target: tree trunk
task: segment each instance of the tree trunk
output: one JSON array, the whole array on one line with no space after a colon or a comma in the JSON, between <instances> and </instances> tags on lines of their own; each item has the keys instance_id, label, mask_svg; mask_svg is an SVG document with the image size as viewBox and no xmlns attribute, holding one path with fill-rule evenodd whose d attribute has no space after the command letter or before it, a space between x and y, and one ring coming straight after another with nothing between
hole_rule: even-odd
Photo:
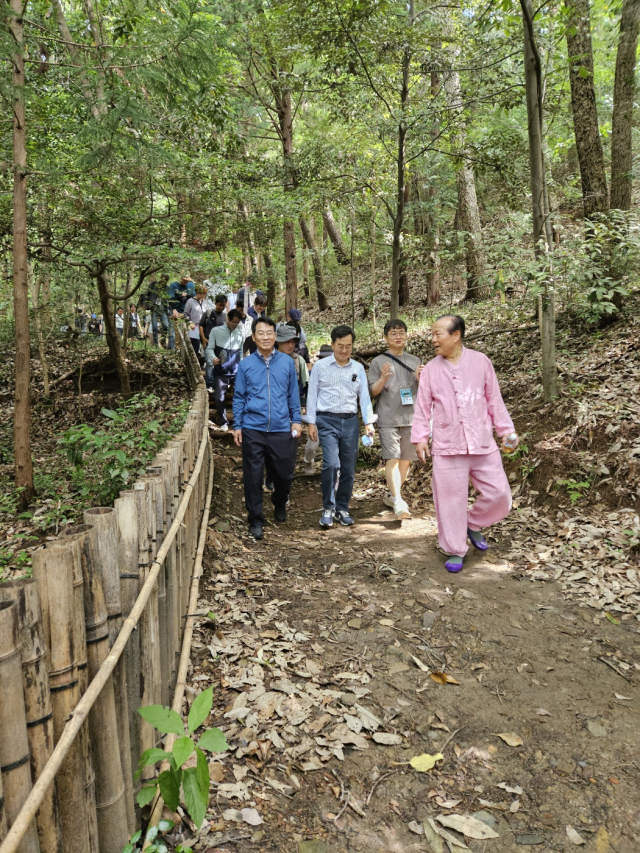
<instances>
[{"instance_id":1,"label":"tree trunk","mask_svg":"<svg viewBox=\"0 0 640 853\"><path fill-rule=\"evenodd\" d=\"M290 91L281 89L279 79L273 89L276 102L280 135L283 151L284 179L284 193L293 193L295 189L295 176L292 162L293 148L293 119L291 95ZM297 275L295 229L294 221L290 219L285 219L283 231L286 287L285 292L285 311L297 307Z\"/></svg>"},{"instance_id":2,"label":"tree trunk","mask_svg":"<svg viewBox=\"0 0 640 853\"><path fill-rule=\"evenodd\" d=\"M611 140L611 194L610 205L612 209L627 210L631 209L632 183L632 130L635 89L635 71L637 46L640 23L640 0L623 0L618 47L616 59Z\"/></svg>"},{"instance_id":3,"label":"tree trunk","mask_svg":"<svg viewBox=\"0 0 640 853\"><path fill-rule=\"evenodd\" d=\"M48 398L50 394L49 371L48 362L44 345L44 338L42 330L42 322L40 302L40 297L44 276L39 274L36 279L33 275L32 265L28 264L28 271L29 287L31 294L32 304L39 356L43 375L44 394Z\"/></svg>"},{"instance_id":4,"label":"tree trunk","mask_svg":"<svg viewBox=\"0 0 640 853\"><path fill-rule=\"evenodd\" d=\"M390 308L390 319L398 318L400 301L402 252L402 239L406 198L405 187L406 178L405 171L405 152L407 129L405 118L405 110L408 102L409 92L409 77L411 53L408 46L403 52L402 71L402 81L400 95L400 106L401 117L398 126L396 168L396 209L393 221L392 238L392 258ZM411 24L413 3L411 4L409 20ZM405 297L408 286L405 280Z\"/></svg>"},{"instance_id":5,"label":"tree trunk","mask_svg":"<svg viewBox=\"0 0 640 853\"><path fill-rule=\"evenodd\" d=\"M404 307L409 301L410 297L409 280L406 259L401 251L398 298L399 306ZM404 202L405 210L409 199L409 185L405 182L404 195ZM403 241L407 234L406 229L402 229Z\"/></svg>"},{"instance_id":6,"label":"tree trunk","mask_svg":"<svg viewBox=\"0 0 640 853\"><path fill-rule=\"evenodd\" d=\"M566 31L566 37L569 60L569 73L574 130L581 176L584 215L587 220L596 212L605 213L608 209L608 195L603 153L599 130L593 75L593 60L590 21L589 0L566 0L566 6L569 13L569 25Z\"/></svg>"},{"instance_id":7,"label":"tree trunk","mask_svg":"<svg viewBox=\"0 0 640 853\"><path fill-rule=\"evenodd\" d=\"M267 315L272 316L275 309L277 282L273 265L272 254L270 248L263 250L263 257L266 274L267 286Z\"/></svg>"},{"instance_id":8,"label":"tree trunk","mask_svg":"<svg viewBox=\"0 0 640 853\"><path fill-rule=\"evenodd\" d=\"M245 236L248 252L249 266L248 275L253 271L258 271L258 257L253 232L250 226L250 220L247 206L244 201L239 200L237 204L239 213L245 230ZM246 264L246 254L245 256L245 266Z\"/></svg>"},{"instance_id":9,"label":"tree trunk","mask_svg":"<svg viewBox=\"0 0 640 853\"><path fill-rule=\"evenodd\" d=\"M376 210L374 207L371 223L371 253L370 272L371 276L369 300L372 314L372 321L373 329L377 332L376 303L376 294L375 292L376 286Z\"/></svg>"},{"instance_id":10,"label":"tree trunk","mask_svg":"<svg viewBox=\"0 0 640 853\"><path fill-rule=\"evenodd\" d=\"M428 201L429 207L426 219L426 241L427 255L426 260L427 264L426 281L426 306L432 306L438 303L440 299L440 267L439 244L439 227L437 218L434 211L436 206L437 190L436 182L430 178L428 193ZM441 86L440 74L436 71L431 71L431 95L432 101L440 94ZM435 121L431 129L432 140L436 141L440 132L439 122Z\"/></svg>"},{"instance_id":11,"label":"tree trunk","mask_svg":"<svg viewBox=\"0 0 640 853\"><path fill-rule=\"evenodd\" d=\"M486 262L482 241L481 223L477 201L473 168L466 151L466 132L462 115L462 93L458 71L451 71L446 84L452 108L459 113L460 122L455 139L460 161L457 167L456 182L458 201L458 229L464 233L466 274L466 291L464 299L470 301L479 301L488 297L488 290L484 278Z\"/></svg>"},{"instance_id":12,"label":"tree trunk","mask_svg":"<svg viewBox=\"0 0 640 853\"><path fill-rule=\"evenodd\" d=\"M323 222L324 228L333 246L337 262L341 265L349 266L349 257L339 230L329 206L323 210Z\"/></svg>"},{"instance_id":13,"label":"tree trunk","mask_svg":"<svg viewBox=\"0 0 640 853\"><path fill-rule=\"evenodd\" d=\"M319 310L323 311L327 309L327 301L324 289L323 275L321 259L314 240L314 236L309 225L302 215L299 220L302 234L313 263L315 283Z\"/></svg>"},{"instance_id":14,"label":"tree trunk","mask_svg":"<svg viewBox=\"0 0 640 853\"><path fill-rule=\"evenodd\" d=\"M131 395L131 389L128 369L121 344L115 326L114 304L109 293L106 270L102 264L93 273L97 283L103 317L104 332L111 359L116 368L120 381L122 394L128 399ZM125 317L125 327L128 323L128 317Z\"/></svg>"},{"instance_id":15,"label":"tree trunk","mask_svg":"<svg viewBox=\"0 0 640 853\"><path fill-rule=\"evenodd\" d=\"M25 109L25 70L23 37L22 0L11 0L9 27L15 48L12 60L13 108L13 277L15 332L15 389L14 434L15 481L20 507L26 508L35 495L30 437L31 421L30 378L30 343L28 289L27 209L27 190L26 171L27 163Z\"/></svg>"},{"instance_id":16,"label":"tree trunk","mask_svg":"<svg viewBox=\"0 0 640 853\"><path fill-rule=\"evenodd\" d=\"M285 269L285 311L287 312L292 308L297 307L297 276L296 255L295 232L295 226L293 220L285 220L284 225L283 234Z\"/></svg>"},{"instance_id":17,"label":"tree trunk","mask_svg":"<svg viewBox=\"0 0 640 853\"><path fill-rule=\"evenodd\" d=\"M535 39L532 0L520 0L523 15L525 79L528 127L534 249L536 256L542 258L553 250L553 246L546 181L543 142L544 127L542 69L542 64ZM540 324L543 397L548 402L557 397L557 371L555 349L555 298L554 289L547 275L544 282L544 292L539 296L538 311Z\"/></svg>"}]
</instances>

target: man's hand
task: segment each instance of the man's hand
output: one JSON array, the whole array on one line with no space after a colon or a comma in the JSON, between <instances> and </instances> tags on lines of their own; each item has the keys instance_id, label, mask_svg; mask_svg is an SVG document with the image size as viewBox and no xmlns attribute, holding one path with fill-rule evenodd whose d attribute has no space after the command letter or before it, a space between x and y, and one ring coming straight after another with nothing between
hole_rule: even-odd
<instances>
[{"instance_id":1,"label":"man's hand","mask_svg":"<svg viewBox=\"0 0 640 853\"><path fill-rule=\"evenodd\" d=\"M389 362L385 362L382 368L380 378L383 382L385 384L393 372L392 366Z\"/></svg>"},{"instance_id":2,"label":"man's hand","mask_svg":"<svg viewBox=\"0 0 640 853\"><path fill-rule=\"evenodd\" d=\"M216 366L221 363L219 358L214 358L212 363L215 367Z\"/></svg>"},{"instance_id":3,"label":"man's hand","mask_svg":"<svg viewBox=\"0 0 640 853\"><path fill-rule=\"evenodd\" d=\"M179 319L182 315L175 309L173 309L172 314L173 319Z\"/></svg>"},{"instance_id":4,"label":"man's hand","mask_svg":"<svg viewBox=\"0 0 640 853\"><path fill-rule=\"evenodd\" d=\"M419 458L422 462L426 462L427 457L431 456L430 450L428 442L418 442L416 445L416 451Z\"/></svg>"},{"instance_id":5,"label":"man's hand","mask_svg":"<svg viewBox=\"0 0 640 853\"><path fill-rule=\"evenodd\" d=\"M424 365L418 365L415 372L415 376L417 381L419 382L420 378L420 376L424 368Z\"/></svg>"},{"instance_id":6,"label":"man's hand","mask_svg":"<svg viewBox=\"0 0 640 853\"><path fill-rule=\"evenodd\" d=\"M375 434L375 429L374 424L366 424L365 427L365 433L370 436L373 437Z\"/></svg>"},{"instance_id":7,"label":"man's hand","mask_svg":"<svg viewBox=\"0 0 640 853\"><path fill-rule=\"evenodd\" d=\"M240 447L242 444L242 430L240 429L235 429L234 431L233 429L234 440L235 444Z\"/></svg>"},{"instance_id":8,"label":"man's hand","mask_svg":"<svg viewBox=\"0 0 640 853\"><path fill-rule=\"evenodd\" d=\"M317 425L313 424L308 424L308 434L309 438L312 442L316 442L318 439Z\"/></svg>"},{"instance_id":9,"label":"man's hand","mask_svg":"<svg viewBox=\"0 0 640 853\"><path fill-rule=\"evenodd\" d=\"M301 424L295 423L293 424L292 425L292 437L299 438L302 433L302 428Z\"/></svg>"}]
</instances>

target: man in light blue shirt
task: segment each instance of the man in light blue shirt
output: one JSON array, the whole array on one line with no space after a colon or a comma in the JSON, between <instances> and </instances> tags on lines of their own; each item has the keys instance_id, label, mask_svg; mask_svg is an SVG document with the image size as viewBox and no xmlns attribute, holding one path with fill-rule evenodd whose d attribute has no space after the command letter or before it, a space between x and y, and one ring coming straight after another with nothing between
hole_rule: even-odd
<instances>
[{"instance_id":1,"label":"man in light blue shirt","mask_svg":"<svg viewBox=\"0 0 640 853\"><path fill-rule=\"evenodd\" d=\"M241 312L235 308L230 310L223 325L215 327L211 330L207 347L205 351L206 369L206 381L208 390L213 390L219 428L223 431L228 431L228 422L225 403L225 395L228 387L234 383L242 355L242 349L244 341L244 330L239 326L242 316Z\"/></svg>"},{"instance_id":2,"label":"man in light blue shirt","mask_svg":"<svg viewBox=\"0 0 640 853\"><path fill-rule=\"evenodd\" d=\"M366 433L372 436L374 432L374 415L369 394L365 370L361 364L350 358L356 333L348 326L340 325L332 329L331 336L333 355L317 362L312 369L308 389L306 419L309 425L309 437L313 442L319 439L323 455L323 465L321 475L323 502L323 512L319 523L325 529L333 526L334 516L343 526L351 526L354 522L349 512L349 507L355 475L359 435L358 403L361 411ZM335 488L339 473L339 485Z\"/></svg>"}]
</instances>

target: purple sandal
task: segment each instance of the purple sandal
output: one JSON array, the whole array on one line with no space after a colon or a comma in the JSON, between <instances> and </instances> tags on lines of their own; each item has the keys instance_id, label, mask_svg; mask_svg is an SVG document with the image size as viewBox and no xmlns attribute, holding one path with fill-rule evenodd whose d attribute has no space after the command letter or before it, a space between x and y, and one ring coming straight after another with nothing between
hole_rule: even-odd
<instances>
[{"instance_id":1,"label":"purple sandal","mask_svg":"<svg viewBox=\"0 0 640 853\"><path fill-rule=\"evenodd\" d=\"M488 543L485 538L480 531L476 531L469 529L467 529L468 538L473 546L478 550L483 552L489 549Z\"/></svg>"},{"instance_id":2,"label":"purple sandal","mask_svg":"<svg viewBox=\"0 0 640 853\"><path fill-rule=\"evenodd\" d=\"M449 572L454 573L460 572L463 567L463 556L451 555L445 563L445 567Z\"/></svg>"}]
</instances>

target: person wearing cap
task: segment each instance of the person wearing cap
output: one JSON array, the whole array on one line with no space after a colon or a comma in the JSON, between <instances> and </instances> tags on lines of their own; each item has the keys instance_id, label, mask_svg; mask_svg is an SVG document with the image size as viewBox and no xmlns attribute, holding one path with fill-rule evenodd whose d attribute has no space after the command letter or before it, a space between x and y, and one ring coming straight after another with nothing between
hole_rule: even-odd
<instances>
[{"instance_id":1,"label":"person wearing cap","mask_svg":"<svg viewBox=\"0 0 640 853\"><path fill-rule=\"evenodd\" d=\"M296 323L298 328L300 341L296 349L296 352L302 355L308 365L310 364L310 354L307 347L307 337L301 325L301 311L297 308L291 308L287 313L288 320Z\"/></svg>"},{"instance_id":2,"label":"person wearing cap","mask_svg":"<svg viewBox=\"0 0 640 853\"><path fill-rule=\"evenodd\" d=\"M373 437L375 418L369 394L365 370L361 364L350 357L356 333L348 325L338 325L332 330L331 337L333 354L325 359L316 363L311 372L307 400L306 418L309 424L309 437L313 440L319 439L323 455L323 463L321 475L323 503L323 511L319 525L326 529L333 525L334 518L345 526L353 525L354 521L349 512L349 507L355 476L359 436L358 403L361 411L366 433Z\"/></svg>"},{"instance_id":3,"label":"person wearing cap","mask_svg":"<svg viewBox=\"0 0 640 853\"><path fill-rule=\"evenodd\" d=\"M250 533L257 541L263 538L264 519L263 510L263 477L265 462L269 460L274 480L274 489L271 499L274 506L274 518L277 523L285 522L287 517L286 506L293 478L297 440L301 433L301 415L297 376L292 359L275 349L276 324L270 317L253 320L252 332L257 345L256 352L242 360L237 374L233 402L234 440L242 450L244 492Z\"/></svg>"},{"instance_id":4,"label":"person wearing cap","mask_svg":"<svg viewBox=\"0 0 640 853\"><path fill-rule=\"evenodd\" d=\"M170 284L168 290L168 303L173 319L179 319L184 313L184 309L188 299L195 296L195 285L189 273L185 271L181 275L179 281L175 281Z\"/></svg>"},{"instance_id":5,"label":"person wearing cap","mask_svg":"<svg viewBox=\"0 0 640 853\"><path fill-rule=\"evenodd\" d=\"M207 385L208 389L213 390L219 430L228 431L228 422L225 403L226 390L234 383L242 357L242 350L244 339L244 332L241 326L242 318L241 312L237 309L230 310L223 325L214 327L211 331L205 353L205 360L208 372L207 382L211 381L213 386Z\"/></svg>"}]
</instances>

